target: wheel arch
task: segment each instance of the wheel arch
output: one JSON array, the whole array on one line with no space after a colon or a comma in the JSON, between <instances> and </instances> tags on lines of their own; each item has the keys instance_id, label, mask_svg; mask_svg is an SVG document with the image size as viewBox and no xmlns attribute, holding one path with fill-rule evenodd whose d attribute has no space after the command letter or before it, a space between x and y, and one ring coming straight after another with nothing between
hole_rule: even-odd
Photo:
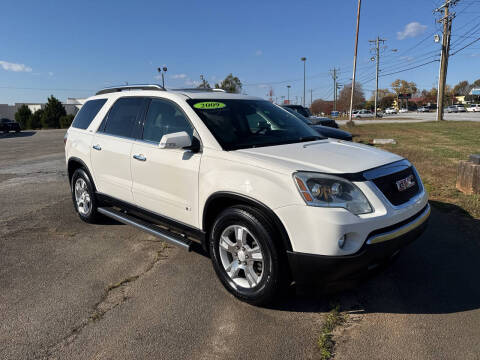
<instances>
[{"instance_id":1,"label":"wheel arch","mask_svg":"<svg viewBox=\"0 0 480 360\"><path fill-rule=\"evenodd\" d=\"M281 246L282 250L291 251L292 249L291 243L287 232L283 224L276 214L267 206L261 202L255 199L245 195L232 192L222 191L211 194L206 201L203 211L202 220L202 230L207 234L208 234L216 218L220 212L229 207L236 205L245 205L250 206L262 212L271 222L281 241L277 245ZM207 235L203 245L205 250L208 251L209 241L209 235Z\"/></svg>"},{"instance_id":2,"label":"wheel arch","mask_svg":"<svg viewBox=\"0 0 480 360\"><path fill-rule=\"evenodd\" d=\"M69 158L67 167L69 183L71 184L71 182L73 175L76 170L80 168L84 170L87 174L90 180L90 181L94 188L94 191L96 191L95 182L94 184L93 178L87 166L84 161L79 158L75 157L70 157L72 158Z\"/></svg>"}]
</instances>

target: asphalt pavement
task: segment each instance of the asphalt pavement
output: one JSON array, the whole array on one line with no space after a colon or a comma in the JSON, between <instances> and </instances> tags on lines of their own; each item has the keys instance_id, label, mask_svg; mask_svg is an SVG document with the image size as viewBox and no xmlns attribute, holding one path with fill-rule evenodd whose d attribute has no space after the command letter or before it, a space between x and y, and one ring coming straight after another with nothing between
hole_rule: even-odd
<instances>
[{"instance_id":1,"label":"asphalt pavement","mask_svg":"<svg viewBox=\"0 0 480 360\"><path fill-rule=\"evenodd\" d=\"M480 288L478 280L480 249L479 221L460 214L462 210L445 204L435 204L430 226L425 234L405 250L393 265L367 280L354 284L344 284L343 289L325 294L293 294L281 299L272 308L259 308L240 302L226 292L216 278L209 259L203 255L170 246L134 228L108 220L98 225L83 224L74 212L66 176L63 148L63 130L25 132L0 136L0 359L316 359L320 357L317 342L324 317L332 303L338 303L347 315L347 323L336 331L336 359L480 359Z\"/></svg>"},{"instance_id":2,"label":"asphalt pavement","mask_svg":"<svg viewBox=\"0 0 480 360\"><path fill-rule=\"evenodd\" d=\"M380 123L414 123L434 121L436 120L436 112L432 111L427 113L418 113L412 111L412 112L397 114L385 114L382 118L376 119L354 119L355 124L359 125L363 124ZM465 121L480 122L480 113L474 112L464 112L460 113L444 113L444 120L451 121ZM346 124L347 120L337 120L337 123L342 125Z\"/></svg>"}]
</instances>

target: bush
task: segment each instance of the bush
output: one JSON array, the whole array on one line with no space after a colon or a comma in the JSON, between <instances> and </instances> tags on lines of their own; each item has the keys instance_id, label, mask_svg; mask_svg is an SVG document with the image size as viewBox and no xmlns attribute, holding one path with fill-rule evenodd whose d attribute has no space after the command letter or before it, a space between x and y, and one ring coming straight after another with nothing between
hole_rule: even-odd
<instances>
[{"instance_id":1,"label":"bush","mask_svg":"<svg viewBox=\"0 0 480 360\"><path fill-rule=\"evenodd\" d=\"M41 109L33 113L33 114L31 117L31 128L34 129L41 129L42 127L42 123L43 115L44 111Z\"/></svg>"},{"instance_id":2,"label":"bush","mask_svg":"<svg viewBox=\"0 0 480 360\"><path fill-rule=\"evenodd\" d=\"M61 117L60 118L59 123L61 128L66 128L70 127L71 124L74 118L74 115L68 114Z\"/></svg>"},{"instance_id":3,"label":"bush","mask_svg":"<svg viewBox=\"0 0 480 360\"><path fill-rule=\"evenodd\" d=\"M19 123L22 129L30 129L31 127L31 121L32 113L28 106L24 104L18 109L18 110L15 114L15 121Z\"/></svg>"},{"instance_id":4,"label":"bush","mask_svg":"<svg viewBox=\"0 0 480 360\"><path fill-rule=\"evenodd\" d=\"M57 100L52 94L48 99L47 103L43 110L42 123L43 127L48 128L60 128L60 118L66 115L66 111L64 107L58 99Z\"/></svg>"}]
</instances>

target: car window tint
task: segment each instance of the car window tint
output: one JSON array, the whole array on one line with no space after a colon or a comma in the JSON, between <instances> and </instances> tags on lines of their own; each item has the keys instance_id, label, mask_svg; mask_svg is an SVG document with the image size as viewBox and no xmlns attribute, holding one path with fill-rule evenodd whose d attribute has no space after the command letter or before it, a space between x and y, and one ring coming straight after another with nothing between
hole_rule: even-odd
<instances>
[{"instance_id":1,"label":"car window tint","mask_svg":"<svg viewBox=\"0 0 480 360\"><path fill-rule=\"evenodd\" d=\"M137 116L138 116L143 104L144 98L138 97L125 97L117 100L110 110L107 118L104 132L108 134L125 137L131 137Z\"/></svg>"},{"instance_id":2,"label":"car window tint","mask_svg":"<svg viewBox=\"0 0 480 360\"><path fill-rule=\"evenodd\" d=\"M108 99L97 99L88 101L82 106L80 110L76 115L72 123L72 127L80 129L87 129L90 124L93 120L99 111L103 106Z\"/></svg>"},{"instance_id":3,"label":"car window tint","mask_svg":"<svg viewBox=\"0 0 480 360\"><path fill-rule=\"evenodd\" d=\"M159 143L162 137L167 134L185 131L192 137L193 133L193 129L189 122L179 107L172 103L171 102L159 99L152 99L148 109L143 132L143 139L152 142Z\"/></svg>"}]
</instances>

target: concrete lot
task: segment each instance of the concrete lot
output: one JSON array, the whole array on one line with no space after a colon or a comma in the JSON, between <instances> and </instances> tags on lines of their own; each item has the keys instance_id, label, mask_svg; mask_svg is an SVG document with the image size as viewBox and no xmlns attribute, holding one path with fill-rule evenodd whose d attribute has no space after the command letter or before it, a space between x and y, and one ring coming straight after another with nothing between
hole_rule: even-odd
<instances>
[{"instance_id":1,"label":"concrete lot","mask_svg":"<svg viewBox=\"0 0 480 360\"><path fill-rule=\"evenodd\" d=\"M65 170L62 139L64 130L50 130L0 136L0 359L293 359L314 359L320 357L316 345L324 315L334 301L349 313L347 324L337 331L336 359L480 359L480 288L478 280L480 249L479 221L466 217L460 218L441 204L435 204L430 227L419 240L406 249L395 264L379 275L334 294L319 296L307 295L287 297L270 309L252 307L236 300L225 291L217 280L208 258L171 247L131 227L108 221L101 225L89 225L81 222L73 210Z\"/></svg>"}]
</instances>

